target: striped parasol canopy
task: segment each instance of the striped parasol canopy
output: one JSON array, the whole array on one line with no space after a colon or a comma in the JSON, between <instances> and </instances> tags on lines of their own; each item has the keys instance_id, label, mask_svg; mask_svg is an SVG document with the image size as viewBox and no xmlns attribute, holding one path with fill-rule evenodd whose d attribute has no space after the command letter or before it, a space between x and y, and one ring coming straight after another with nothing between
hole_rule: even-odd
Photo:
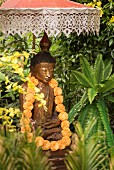
<instances>
[{"instance_id":1,"label":"striped parasol canopy","mask_svg":"<svg viewBox=\"0 0 114 170\"><path fill-rule=\"evenodd\" d=\"M17 33L21 36L30 31L37 37L38 37L41 32L44 31L49 35L47 36L56 36L60 34L60 33L64 33L67 37L71 32L76 32L78 36L82 33L88 33L86 34L93 33L99 33L100 25L100 13L99 9L95 8L92 8L82 4L67 0L6 0L2 5L0 8L0 31L1 31L5 34L11 34L13 35Z\"/></svg>"}]
</instances>

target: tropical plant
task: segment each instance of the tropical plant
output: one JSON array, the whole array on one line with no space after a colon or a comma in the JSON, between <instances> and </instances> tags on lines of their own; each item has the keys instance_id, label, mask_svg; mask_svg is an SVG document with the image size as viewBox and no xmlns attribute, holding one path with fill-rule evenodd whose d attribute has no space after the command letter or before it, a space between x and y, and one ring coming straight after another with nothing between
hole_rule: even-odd
<instances>
[{"instance_id":1,"label":"tropical plant","mask_svg":"<svg viewBox=\"0 0 114 170\"><path fill-rule=\"evenodd\" d=\"M86 128L83 130L80 123L78 121L75 126L76 134L75 134L73 139L73 143L71 147L72 150L67 154L65 163L66 163L68 170L96 170L100 169L100 170L104 169L103 166L102 165L104 161L107 161L108 153L106 153L106 149L105 144L102 143L103 138L105 138L105 134L102 132L100 132L100 131L95 134L91 135L91 131L92 131L96 123L96 118L93 118ZM106 170L107 168L105 169Z\"/></svg>"},{"instance_id":2,"label":"tropical plant","mask_svg":"<svg viewBox=\"0 0 114 170\"><path fill-rule=\"evenodd\" d=\"M19 133L9 133L7 130L4 136L3 132L0 136L0 170L45 170L43 169L48 170L50 169L50 163L48 163L48 161L47 156L43 154L41 148L37 148L34 142L30 143L27 142L26 137Z\"/></svg>"},{"instance_id":3,"label":"tropical plant","mask_svg":"<svg viewBox=\"0 0 114 170\"><path fill-rule=\"evenodd\" d=\"M106 61L106 62L102 60L102 55L98 55L98 56L94 64L95 65L90 65L90 63L84 57L80 57L81 69L81 71L73 71L72 76L73 74L74 80L75 81L76 79L76 83L78 80L78 84L84 89L84 93L80 101L70 110L69 115L69 121L72 123L77 115L79 114L79 118L78 119L84 129L86 126L93 116L95 116L98 120L95 129L94 127L94 132L96 131L103 130L106 132L108 145L110 147L114 145L114 138L110 125L108 114L108 102L114 102L113 91L114 93L114 74L110 74L112 73L112 68L111 61Z\"/></svg>"},{"instance_id":4,"label":"tropical plant","mask_svg":"<svg viewBox=\"0 0 114 170\"><path fill-rule=\"evenodd\" d=\"M109 153L110 151L110 170L114 170L114 146L112 148L111 146Z\"/></svg>"}]
</instances>

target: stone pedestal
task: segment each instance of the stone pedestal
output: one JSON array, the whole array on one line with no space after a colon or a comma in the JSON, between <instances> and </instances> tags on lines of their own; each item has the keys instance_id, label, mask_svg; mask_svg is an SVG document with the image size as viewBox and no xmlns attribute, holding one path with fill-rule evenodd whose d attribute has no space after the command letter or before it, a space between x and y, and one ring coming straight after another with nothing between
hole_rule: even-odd
<instances>
[{"instance_id":1,"label":"stone pedestal","mask_svg":"<svg viewBox=\"0 0 114 170\"><path fill-rule=\"evenodd\" d=\"M52 162L51 170L67 170L67 168L64 162L65 157L66 153L69 153L67 152L71 149L69 147L63 150L54 151L50 151L49 161Z\"/></svg>"}]
</instances>

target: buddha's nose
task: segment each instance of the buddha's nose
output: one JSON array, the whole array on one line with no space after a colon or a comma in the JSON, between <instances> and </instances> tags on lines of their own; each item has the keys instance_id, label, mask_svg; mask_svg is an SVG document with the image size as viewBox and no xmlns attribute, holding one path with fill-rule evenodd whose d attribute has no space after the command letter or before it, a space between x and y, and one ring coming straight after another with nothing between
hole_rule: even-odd
<instances>
[{"instance_id":1,"label":"buddha's nose","mask_svg":"<svg viewBox=\"0 0 114 170\"><path fill-rule=\"evenodd\" d=\"M47 75L46 75L49 79L50 77L50 73L51 72L47 71Z\"/></svg>"}]
</instances>

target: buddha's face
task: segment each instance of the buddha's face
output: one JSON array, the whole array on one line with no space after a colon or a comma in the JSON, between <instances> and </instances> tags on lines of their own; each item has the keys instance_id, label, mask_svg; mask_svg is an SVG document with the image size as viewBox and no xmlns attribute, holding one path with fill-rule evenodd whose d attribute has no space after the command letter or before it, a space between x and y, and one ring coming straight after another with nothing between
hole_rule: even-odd
<instances>
[{"instance_id":1,"label":"buddha's face","mask_svg":"<svg viewBox=\"0 0 114 170\"><path fill-rule=\"evenodd\" d=\"M53 77L54 69L55 64L53 63L39 63L41 64L36 64L31 70L33 75L40 81L44 83L48 83Z\"/></svg>"}]
</instances>

